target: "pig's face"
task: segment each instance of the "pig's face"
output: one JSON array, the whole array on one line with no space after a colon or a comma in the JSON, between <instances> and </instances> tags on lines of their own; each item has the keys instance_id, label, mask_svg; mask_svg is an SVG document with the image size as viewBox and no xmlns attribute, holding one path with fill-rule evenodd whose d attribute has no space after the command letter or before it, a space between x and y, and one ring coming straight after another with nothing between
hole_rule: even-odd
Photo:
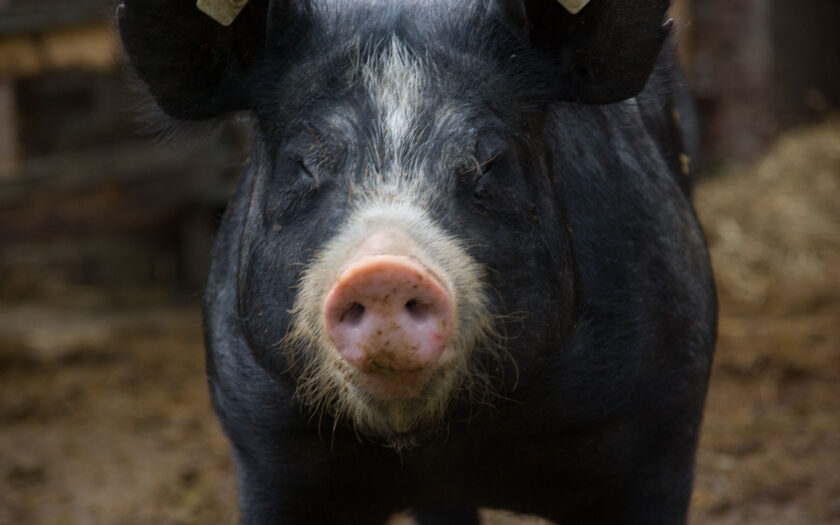
<instances>
[{"instance_id":1,"label":"pig's face","mask_svg":"<svg viewBox=\"0 0 840 525\"><path fill-rule=\"evenodd\" d=\"M317 1L251 0L228 28L199 13L192 1L124 0L118 14L122 38L133 66L164 113L178 120L207 120L241 110L255 114L258 126L251 166L233 206L230 223L242 230L239 242L225 241L224 265L237 255L238 320L254 358L316 413L347 421L364 434L388 438L394 445L408 444L424 429L433 430L444 414L470 414L469 407L493 401L494 393L508 394L514 382L526 389L551 355L563 350L574 320L574 271L564 208L562 166L585 161L587 135L609 127L606 121L591 122L582 129L564 129L564 122L544 122L550 103L606 104L631 98L643 88L669 31L662 23L669 0L594 2L574 16L553 0L393 1ZM567 139L561 145L543 135L544 128ZM586 107L572 104L563 114L574 117Z\"/></svg>"},{"instance_id":2,"label":"pig's face","mask_svg":"<svg viewBox=\"0 0 840 525\"><path fill-rule=\"evenodd\" d=\"M322 58L293 70L266 90L280 92L285 100L259 114L261 131L241 252L239 279L240 309L252 348L264 363L294 378L299 399L313 410L347 420L364 434L386 438L395 446L409 445L419 430L432 430L456 399L487 405L504 381L515 382L517 360L555 346L571 314L571 286L568 242L554 182L547 171L539 118L522 119L522 108L537 101L503 97L513 79L490 69L499 67L468 56L434 56L435 50L415 51L397 38L353 55ZM295 83L306 74L316 74L318 89L309 91Z\"/></svg>"}]
</instances>

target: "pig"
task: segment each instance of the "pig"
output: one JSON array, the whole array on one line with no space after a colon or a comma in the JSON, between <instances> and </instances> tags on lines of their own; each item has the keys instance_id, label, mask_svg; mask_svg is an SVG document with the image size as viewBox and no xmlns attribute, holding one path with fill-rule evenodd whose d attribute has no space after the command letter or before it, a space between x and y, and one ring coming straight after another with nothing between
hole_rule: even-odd
<instances>
[{"instance_id":1,"label":"pig","mask_svg":"<svg viewBox=\"0 0 840 525\"><path fill-rule=\"evenodd\" d=\"M243 524L380 524L405 508L421 523L479 523L478 508L495 508L544 517L560 524L685 524L696 450L716 331L716 299L704 237L688 198L692 115L675 60L668 0L262 0L215 2L226 16L188 0L124 0L117 12L120 33L130 64L167 120L179 123L213 123L244 112L253 120L253 151L219 227L205 296L204 319L209 387L213 408L230 443L238 477L239 505Z\"/></svg>"}]
</instances>

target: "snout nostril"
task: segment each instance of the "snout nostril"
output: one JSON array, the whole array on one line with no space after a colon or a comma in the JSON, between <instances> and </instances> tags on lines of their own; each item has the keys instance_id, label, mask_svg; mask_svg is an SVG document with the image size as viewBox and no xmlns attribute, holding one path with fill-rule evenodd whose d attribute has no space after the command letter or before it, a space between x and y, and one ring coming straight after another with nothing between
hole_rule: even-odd
<instances>
[{"instance_id":1,"label":"snout nostril","mask_svg":"<svg viewBox=\"0 0 840 525\"><path fill-rule=\"evenodd\" d=\"M451 362L457 352L449 342L454 332L454 299L435 275L408 256L384 255L361 255L339 275L323 302L319 322L334 351L360 375L355 377L362 389L375 398L400 399L417 396L439 365Z\"/></svg>"},{"instance_id":2,"label":"snout nostril","mask_svg":"<svg viewBox=\"0 0 840 525\"><path fill-rule=\"evenodd\" d=\"M346 323L350 325L355 325L360 323L365 311L365 309L363 305L354 301L342 312L339 318L339 323Z\"/></svg>"},{"instance_id":3,"label":"snout nostril","mask_svg":"<svg viewBox=\"0 0 840 525\"><path fill-rule=\"evenodd\" d=\"M421 320L426 318L429 312L429 306L420 302L416 299L410 299L405 305L405 307L411 317L416 320Z\"/></svg>"}]
</instances>

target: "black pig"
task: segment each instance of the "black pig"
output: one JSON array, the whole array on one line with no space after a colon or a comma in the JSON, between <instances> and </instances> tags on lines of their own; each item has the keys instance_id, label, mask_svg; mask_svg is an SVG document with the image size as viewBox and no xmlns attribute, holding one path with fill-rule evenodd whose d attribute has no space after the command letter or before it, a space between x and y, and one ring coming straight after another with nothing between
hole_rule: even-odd
<instances>
[{"instance_id":1,"label":"black pig","mask_svg":"<svg viewBox=\"0 0 840 525\"><path fill-rule=\"evenodd\" d=\"M383 524L393 512L410 508L421 523L477 523L477 506L541 515L562 524L685 524L692 483L693 464L715 336L716 306L707 251L685 189L687 108L669 42L668 0L294 0L251 0L227 27L198 10L192 0L125 0L118 13L121 35L132 64L161 109L176 120L200 121L248 110L255 118L254 151L216 239L205 307L207 366L213 406L231 443L238 471L242 521L246 524Z\"/></svg>"}]
</instances>

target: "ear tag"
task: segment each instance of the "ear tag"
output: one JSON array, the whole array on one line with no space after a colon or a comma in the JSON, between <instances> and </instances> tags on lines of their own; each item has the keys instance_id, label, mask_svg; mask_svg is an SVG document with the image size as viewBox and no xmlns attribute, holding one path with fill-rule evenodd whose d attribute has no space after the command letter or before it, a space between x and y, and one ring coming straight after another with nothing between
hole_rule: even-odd
<instances>
[{"instance_id":1,"label":"ear tag","mask_svg":"<svg viewBox=\"0 0 840 525\"><path fill-rule=\"evenodd\" d=\"M229 26L235 19L243 9L249 0L197 0L196 5L197 8L223 26Z\"/></svg>"},{"instance_id":2,"label":"ear tag","mask_svg":"<svg viewBox=\"0 0 840 525\"><path fill-rule=\"evenodd\" d=\"M588 4L590 0L558 0L559 3L568 11L572 14L577 14L581 10Z\"/></svg>"}]
</instances>

